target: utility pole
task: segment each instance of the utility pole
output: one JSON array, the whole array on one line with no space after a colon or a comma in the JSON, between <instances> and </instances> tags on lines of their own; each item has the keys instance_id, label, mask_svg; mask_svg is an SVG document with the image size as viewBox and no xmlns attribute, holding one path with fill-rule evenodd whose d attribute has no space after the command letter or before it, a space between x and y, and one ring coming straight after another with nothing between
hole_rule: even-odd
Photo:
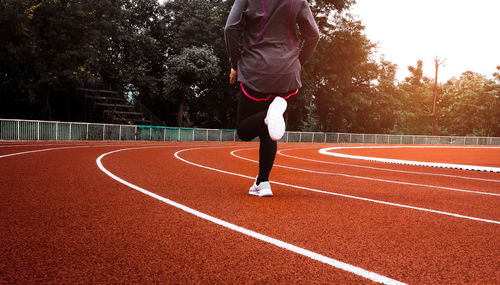
<instances>
[{"instance_id":1,"label":"utility pole","mask_svg":"<svg viewBox=\"0 0 500 285\"><path fill-rule=\"evenodd\" d=\"M446 60L439 60L437 56L436 57L434 61L435 61L435 79L433 91L433 98L432 119L432 136L436 136L437 126L437 114L436 110L438 91L438 70L439 66L443 64Z\"/></svg>"}]
</instances>

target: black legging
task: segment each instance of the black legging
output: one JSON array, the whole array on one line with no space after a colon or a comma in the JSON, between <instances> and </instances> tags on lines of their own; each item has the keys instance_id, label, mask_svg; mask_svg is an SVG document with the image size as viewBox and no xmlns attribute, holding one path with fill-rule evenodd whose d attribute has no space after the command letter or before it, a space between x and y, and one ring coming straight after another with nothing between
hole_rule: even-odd
<instances>
[{"instance_id":1,"label":"black legging","mask_svg":"<svg viewBox=\"0 0 500 285\"><path fill-rule=\"evenodd\" d=\"M259 174L257 180L257 184L263 181L269 181L269 177L275 158L277 150L277 142L271 139L266 125L264 121L269 105L272 103L273 97L266 101L256 101L249 98L240 90L237 119L237 133L240 139L244 141L250 141L258 137L260 141L259 150ZM244 89L255 98L266 98L268 95L254 91L247 87ZM284 93L282 94L276 94L276 96L286 96L291 93Z\"/></svg>"}]
</instances>

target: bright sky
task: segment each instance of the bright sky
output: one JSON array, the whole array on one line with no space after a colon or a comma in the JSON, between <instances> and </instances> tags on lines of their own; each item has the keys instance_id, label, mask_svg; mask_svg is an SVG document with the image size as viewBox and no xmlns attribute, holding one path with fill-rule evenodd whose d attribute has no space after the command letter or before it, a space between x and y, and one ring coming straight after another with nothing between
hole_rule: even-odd
<instances>
[{"instance_id":1,"label":"bright sky","mask_svg":"<svg viewBox=\"0 0 500 285\"><path fill-rule=\"evenodd\" d=\"M439 59L446 59L446 63L439 68L438 81L443 82L454 76L458 78L465 71L471 71L483 74L490 78L500 63L500 0L362 0L356 0L357 4L352 7L351 13L364 24L366 36L373 42L378 43L378 54L383 54L387 60L398 65L397 79L402 80L410 74L406 66L415 66L418 59L423 60L424 75L434 79L434 60L437 55Z\"/></svg>"}]
</instances>

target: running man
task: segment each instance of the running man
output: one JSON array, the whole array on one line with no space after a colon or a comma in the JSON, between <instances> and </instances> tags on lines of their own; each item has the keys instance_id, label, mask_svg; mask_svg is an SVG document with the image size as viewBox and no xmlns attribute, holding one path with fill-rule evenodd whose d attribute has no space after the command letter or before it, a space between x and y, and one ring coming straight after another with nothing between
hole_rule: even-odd
<instances>
[{"instance_id":1,"label":"running man","mask_svg":"<svg viewBox=\"0 0 500 285\"><path fill-rule=\"evenodd\" d=\"M273 196L269 180L269 175L274 162L277 150L277 142L283 135L285 131L285 123L283 115L287 107L287 99L297 94L302 85L301 80L301 68L312 56L319 40L319 32L307 0L236 0L231 10L224 30L225 34L226 48L231 62L230 85L239 82L241 90L239 99L237 119L237 132L240 139L244 141L250 141L258 137L260 141L259 150L259 173L254 183L249 190L249 194L264 197L269 197ZM300 46L297 35L297 27L304 40Z\"/></svg>"}]
</instances>

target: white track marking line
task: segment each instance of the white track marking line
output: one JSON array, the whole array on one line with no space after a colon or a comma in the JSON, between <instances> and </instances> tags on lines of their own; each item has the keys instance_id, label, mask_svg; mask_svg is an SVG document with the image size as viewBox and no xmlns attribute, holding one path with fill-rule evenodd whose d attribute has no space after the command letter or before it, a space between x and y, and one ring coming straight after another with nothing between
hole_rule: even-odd
<instances>
[{"instance_id":1,"label":"white track marking line","mask_svg":"<svg viewBox=\"0 0 500 285\"><path fill-rule=\"evenodd\" d=\"M59 143L43 143L35 144L37 143L27 144L29 143L21 144L0 144L0 147L22 147L27 146L25 147L40 146L61 146L75 144L79 144L83 143L95 145L107 145L126 146L130 146L135 143L137 144L142 142L147 143L155 142L160 143L168 143L168 140L167 142L159 141L115 141L117 142L111 141L88 141L84 140L86 141L59 141Z\"/></svg>"},{"instance_id":2,"label":"white track marking line","mask_svg":"<svg viewBox=\"0 0 500 285\"><path fill-rule=\"evenodd\" d=\"M143 149L141 148L131 148L127 149L122 149L106 153L97 158L96 162L100 170L102 171L113 179L131 188L160 201L200 218L240 233L293 252L320 262L327 264L331 266L354 274L373 281L385 284L405 284L401 282L387 277L328 257L288 243L250 230L225 221L206 214L176 202L151 192L145 189L126 181L107 170L102 163L102 158L110 154L133 149ZM177 156L178 151L176 153L176 157L183 160ZM238 175L244 177L248 177L243 175Z\"/></svg>"},{"instance_id":3,"label":"white track marking line","mask_svg":"<svg viewBox=\"0 0 500 285\"><path fill-rule=\"evenodd\" d=\"M341 197L376 203L386 205L397 207L410 209L432 213L434 213L459 218L483 222L496 224L500 225L500 221L491 220L468 216L447 212L412 206L377 200L344 194L320 190L307 187L300 186L274 181L269 181L275 184L308 191ZM186 163L202 168L231 175L247 178L255 181L255 177L245 175L222 170L198 164L184 159L179 156L179 152L180 153L187 151L203 149L201 148L192 148L190 149L185 149L177 152L173 155L180 160Z\"/></svg>"},{"instance_id":4,"label":"white track marking line","mask_svg":"<svg viewBox=\"0 0 500 285\"><path fill-rule=\"evenodd\" d=\"M49 151L56 150L67 149L80 148L91 147L89 146L72 146L68 147L63 147L53 148L43 149L28 151L21 152L9 154L4 155L0 155L0 159L2 158L14 156L26 154L33 153Z\"/></svg>"},{"instance_id":5,"label":"white track marking line","mask_svg":"<svg viewBox=\"0 0 500 285\"><path fill-rule=\"evenodd\" d=\"M308 161L322 163L327 164L344 166L362 168L377 170L393 172L405 173L412 174L421 175L438 176L456 178L469 180L473 180L493 182L500 182L500 180L482 178L470 177L454 175L434 173L408 171L392 169L375 167L366 166L353 164L349 164L341 163L326 161L312 159L295 156L290 155L282 153L285 151L305 149L313 149L311 148L293 148L291 149L286 149L278 151L278 155L279 154L286 157Z\"/></svg>"},{"instance_id":6,"label":"white track marking line","mask_svg":"<svg viewBox=\"0 0 500 285\"><path fill-rule=\"evenodd\" d=\"M13 144L11 145L0 145L0 148L13 147L24 147L24 146L28 147L37 146L46 146L61 145L59 144Z\"/></svg>"},{"instance_id":7,"label":"white track marking line","mask_svg":"<svg viewBox=\"0 0 500 285\"><path fill-rule=\"evenodd\" d=\"M97 147L115 147L134 146L137 144L130 144L128 145L124 144L120 145L110 144L100 144L96 145L81 145L62 147L43 149L13 153L10 154L0 155L0 159L2 158L14 156L27 154L41 152L57 150L66 149L84 148ZM177 145L161 146L157 146L160 147L184 147L187 145L175 144ZM194 147L201 146L203 145L197 145L193 144L195 145L190 145L190 147Z\"/></svg>"},{"instance_id":8,"label":"white track marking line","mask_svg":"<svg viewBox=\"0 0 500 285\"><path fill-rule=\"evenodd\" d=\"M419 161L415 161L395 159L391 159L374 157L353 155L346 154L334 152L330 150L354 149L397 148L446 148L450 149L452 147L436 146L383 146L385 147L377 146L367 146L363 147L333 147L320 149L319 153L326 155L337 157L379 162L409 165L424 166L428 167L449 168L454 169L469 170L491 172L500 172L500 167L491 167L471 165L444 163L427 162ZM479 147L453 147L454 148L472 148L476 149ZM498 147L487 147L486 149L490 148L495 149Z\"/></svg>"},{"instance_id":9,"label":"white track marking line","mask_svg":"<svg viewBox=\"0 0 500 285\"><path fill-rule=\"evenodd\" d=\"M484 195L496 196L500 197L500 194L496 193L476 191L456 188L423 184L408 182L391 180L375 178L363 176L345 174L343 173L327 172L317 171L299 168L275 164L273 166L285 168L300 171L318 174L330 175L341 176L350 178L367 180L380 182L397 184L413 186L421 187L426 188L434 188L444 190ZM231 151L231 155L241 159L255 163L258 163L258 161L242 157L234 153L239 151L248 150L246 149Z\"/></svg>"}]
</instances>

